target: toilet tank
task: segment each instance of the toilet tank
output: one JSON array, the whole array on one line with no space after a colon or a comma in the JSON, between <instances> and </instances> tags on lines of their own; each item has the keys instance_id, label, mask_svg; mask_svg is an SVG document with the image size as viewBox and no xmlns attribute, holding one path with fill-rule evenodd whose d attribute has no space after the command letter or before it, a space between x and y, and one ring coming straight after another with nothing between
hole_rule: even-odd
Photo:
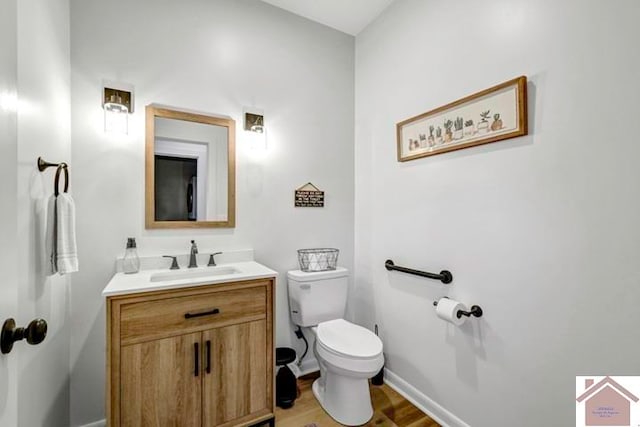
<instances>
[{"instance_id":1,"label":"toilet tank","mask_svg":"<svg viewBox=\"0 0 640 427\"><path fill-rule=\"evenodd\" d=\"M348 270L339 266L336 270L317 272L304 272L300 270L289 271L287 275L288 281L289 306L291 318L294 324L304 327L314 326L325 321L343 318L346 307L348 288Z\"/></svg>"}]
</instances>

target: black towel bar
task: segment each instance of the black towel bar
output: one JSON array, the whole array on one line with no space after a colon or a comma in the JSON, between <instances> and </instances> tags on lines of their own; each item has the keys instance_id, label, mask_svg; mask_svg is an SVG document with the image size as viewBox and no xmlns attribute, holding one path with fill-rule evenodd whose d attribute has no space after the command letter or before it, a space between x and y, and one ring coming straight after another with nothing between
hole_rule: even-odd
<instances>
[{"instance_id":1,"label":"black towel bar","mask_svg":"<svg viewBox=\"0 0 640 427\"><path fill-rule=\"evenodd\" d=\"M422 271L399 266L396 266L392 260L385 260L385 268L390 271L392 270L399 271L405 273L419 276L441 281L442 283L447 284L451 283L453 279L452 273L450 271L446 270L441 271L439 274Z\"/></svg>"}]
</instances>

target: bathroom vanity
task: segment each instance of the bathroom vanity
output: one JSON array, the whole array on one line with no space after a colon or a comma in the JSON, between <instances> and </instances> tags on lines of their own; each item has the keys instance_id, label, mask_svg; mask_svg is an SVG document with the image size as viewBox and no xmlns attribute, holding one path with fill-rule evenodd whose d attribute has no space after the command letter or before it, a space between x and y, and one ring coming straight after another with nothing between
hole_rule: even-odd
<instances>
[{"instance_id":1,"label":"bathroom vanity","mask_svg":"<svg viewBox=\"0 0 640 427\"><path fill-rule=\"evenodd\" d=\"M144 270L134 275L116 274L104 291L107 310L107 418L109 426L179 425L184 426L251 426L274 419L274 394L273 293L277 273L255 262L250 261L210 268L205 267L175 271L159 270Z\"/></svg>"}]
</instances>

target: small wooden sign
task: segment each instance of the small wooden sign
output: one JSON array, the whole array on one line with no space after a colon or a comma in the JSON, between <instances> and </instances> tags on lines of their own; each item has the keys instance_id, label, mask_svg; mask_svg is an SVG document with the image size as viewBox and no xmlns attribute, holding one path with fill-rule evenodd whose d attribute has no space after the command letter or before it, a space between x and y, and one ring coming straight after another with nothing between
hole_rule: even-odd
<instances>
[{"instance_id":1,"label":"small wooden sign","mask_svg":"<svg viewBox=\"0 0 640 427\"><path fill-rule=\"evenodd\" d=\"M294 199L295 207L324 207L324 191L321 191L315 186L310 182L295 190L295 195Z\"/></svg>"}]
</instances>

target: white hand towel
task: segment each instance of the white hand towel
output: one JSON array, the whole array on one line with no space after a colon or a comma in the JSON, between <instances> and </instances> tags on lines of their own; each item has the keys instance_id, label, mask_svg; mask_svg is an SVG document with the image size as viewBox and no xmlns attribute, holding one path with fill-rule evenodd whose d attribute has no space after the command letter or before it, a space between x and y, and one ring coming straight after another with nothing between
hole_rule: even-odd
<instances>
[{"instance_id":1,"label":"white hand towel","mask_svg":"<svg viewBox=\"0 0 640 427\"><path fill-rule=\"evenodd\" d=\"M55 232L56 242L56 263L57 271L61 274L66 274L78 271L78 260L76 240L75 221L75 204L71 196L67 193L60 193L55 202L55 217L56 228Z\"/></svg>"},{"instance_id":2,"label":"white hand towel","mask_svg":"<svg viewBox=\"0 0 640 427\"><path fill-rule=\"evenodd\" d=\"M57 268L56 251L56 244L57 240L56 233L56 196L52 194L49 199L47 205L47 210L45 234L45 251L46 257L45 264L45 275L52 275L58 272Z\"/></svg>"}]
</instances>

